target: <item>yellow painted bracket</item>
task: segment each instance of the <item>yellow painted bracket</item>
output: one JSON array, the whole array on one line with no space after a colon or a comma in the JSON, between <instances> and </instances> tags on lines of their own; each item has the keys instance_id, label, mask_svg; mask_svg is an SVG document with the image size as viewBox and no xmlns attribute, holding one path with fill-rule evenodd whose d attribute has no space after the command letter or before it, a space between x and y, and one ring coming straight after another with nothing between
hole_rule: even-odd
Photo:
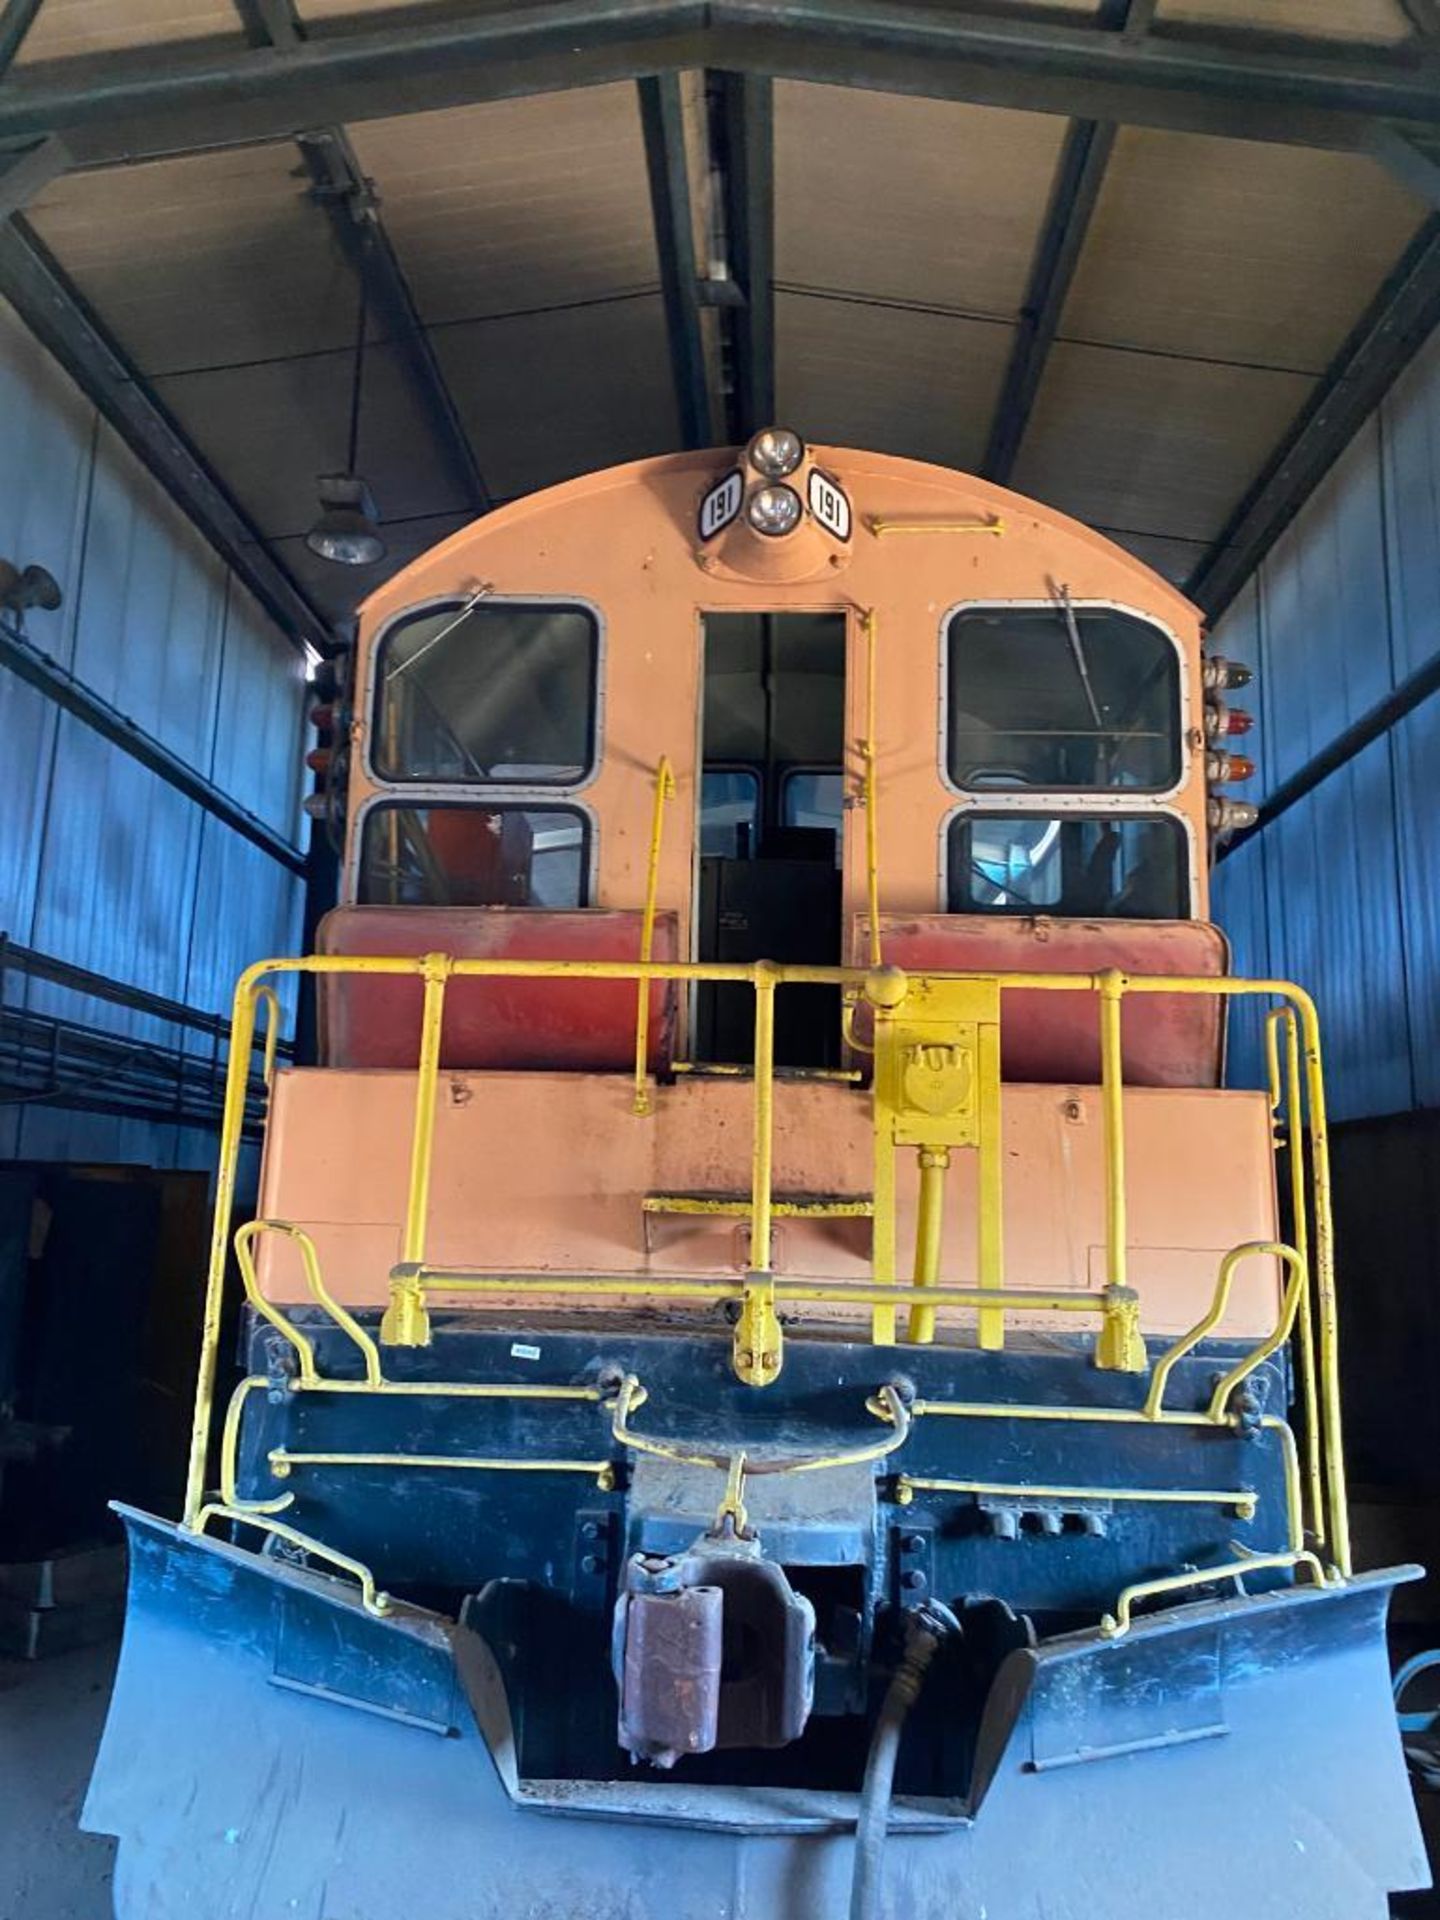
<instances>
[{"instance_id":1,"label":"yellow painted bracket","mask_svg":"<svg viewBox=\"0 0 1440 1920\"><path fill-rule=\"evenodd\" d=\"M656 770L655 788L647 866L647 881L641 932L641 963L648 965L653 957L654 928L657 910L660 860L666 803L675 796L676 785L669 756L662 754ZM635 1086L632 1110L638 1116L648 1116L652 1110L648 1071L651 982L641 977L637 989Z\"/></svg>"},{"instance_id":2,"label":"yellow painted bracket","mask_svg":"<svg viewBox=\"0 0 1440 1920\"><path fill-rule=\"evenodd\" d=\"M938 1284L943 1240L944 1179L952 1148L973 1149L978 1155L977 1269L981 1292L1003 1286L1003 1250L999 979L907 977L896 969L878 968L867 977L866 995L874 1011L875 1278L894 1283L896 1276L895 1153L901 1147L918 1149L921 1180L913 1282L917 1290ZM978 1337L981 1348L997 1350L1004 1344L1004 1310L998 1306L979 1309ZM922 1304L912 1310L909 1333L914 1342L933 1339L934 1309ZM894 1309L876 1311L874 1339L894 1340Z\"/></svg>"},{"instance_id":3,"label":"yellow painted bracket","mask_svg":"<svg viewBox=\"0 0 1440 1920\"><path fill-rule=\"evenodd\" d=\"M1316 1555L1307 1551L1278 1554L1245 1554L1242 1549L1242 1556L1230 1565L1216 1568L1198 1569L1131 1585L1119 1594L1114 1612L1103 1616L1100 1625L1101 1636L1111 1640L1121 1638L1131 1629L1133 1608L1138 1602L1229 1579L1241 1580L1245 1575L1261 1571L1290 1569L1308 1572L1314 1585L1323 1587L1328 1584L1324 1569Z\"/></svg>"},{"instance_id":4,"label":"yellow painted bracket","mask_svg":"<svg viewBox=\"0 0 1440 1920\"><path fill-rule=\"evenodd\" d=\"M741 1380L752 1386L767 1386L777 1378L783 1363L783 1336L775 1305L775 1285L773 1273L752 1271L745 1278L740 1311L733 1333L734 1370Z\"/></svg>"}]
</instances>

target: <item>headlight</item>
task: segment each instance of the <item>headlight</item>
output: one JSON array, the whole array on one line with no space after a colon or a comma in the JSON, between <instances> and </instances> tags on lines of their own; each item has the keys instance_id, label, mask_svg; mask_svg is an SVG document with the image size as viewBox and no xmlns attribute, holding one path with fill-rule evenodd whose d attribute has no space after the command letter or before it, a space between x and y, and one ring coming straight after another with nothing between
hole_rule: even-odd
<instances>
[{"instance_id":1,"label":"headlight","mask_svg":"<svg viewBox=\"0 0 1440 1920\"><path fill-rule=\"evenodd\" d=\"M770 428L757 433L751 441L747 450L747 459L754 470L770 481L778 481L796 472L805 457L804 443L796 433L787 429Z\"/></svg>"},{"instance_id":2,"label":"headlight","mask_svg":"<svg viewBox=\"0 0 1440 1920\"><path fill-rule=\"evenodd\" d=\"M792 532L800 522L803 504L794 489L785 485L770 485L759 488L750 495L746 509L748 522L756 532L769 537L779 537Z\"/></svg>"}]
</instances>

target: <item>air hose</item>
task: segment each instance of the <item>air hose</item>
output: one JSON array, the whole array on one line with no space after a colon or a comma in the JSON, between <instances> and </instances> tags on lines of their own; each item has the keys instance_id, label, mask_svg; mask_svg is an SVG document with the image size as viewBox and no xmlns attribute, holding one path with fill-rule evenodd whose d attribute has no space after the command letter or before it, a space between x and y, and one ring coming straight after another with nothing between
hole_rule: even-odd
<instances>
[{"instance_id":1,"label":"air hose","mask_svg":"<svg viewBox=\"0 0 1440 1920\"><path fill-rule=\"evenodd\" d=\"M904 1724L922 1688L926 1674L943 1637L958 1625L948 1609L925 1607L908 1616L905 1650L886 1694L869 1746L857 1821L849 1920L879 1920L882 1882L883 1848L887 1836L895 1770Z\"/></svg>"}]
</instances>

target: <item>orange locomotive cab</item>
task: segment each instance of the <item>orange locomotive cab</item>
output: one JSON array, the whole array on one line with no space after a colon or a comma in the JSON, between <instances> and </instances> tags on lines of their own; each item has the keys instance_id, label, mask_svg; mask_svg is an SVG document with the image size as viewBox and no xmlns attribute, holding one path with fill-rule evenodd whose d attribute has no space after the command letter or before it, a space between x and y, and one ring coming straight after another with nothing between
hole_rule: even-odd
<instances>
[{"instance_id":1,"label":"orange locomotive cab","mask_svg":"<svg viewBox=\"0 0 1440 1920\"><path fill-rule=\"evenodd\" d=\"M777 428L739 452L672 455L580 479L490 515L410 566L366 603L353 664L342 895L311 958L257 962L240 983L188 1506L178 1525L132 1514L131 1629L87 1820L123 1837L121 1914L289 1910L377 1920L403 1897L439 1920L543 1909L688 1920L998 1913L1228 1915L1227 1854L1241 1844L1256 1912L1382 1917L1388 1891L1424 1876L1387 1697L1382 1626L1393 1575L1354 1574L1345 1513L1322 1077L1315 1009L1298 987L1236 979L1207 912L1209 849L1246 817L1227 695L1245 670L1204 656L1197 610L1131 556L1058 514L973 478L882 455L807 446ZM230 1218L258 1003L278 976L318 975L322 1057L272 1076L256 1220ZM221 1804L188 1802L159 1725L194 1720L207 1699L246 1727ZM1226 1012L1261 1009L1272 1084L1224 1085ZM232 1239L246 1296L243 1374L222 1382L217 1330Z\"/></svg>"}]
</instances>

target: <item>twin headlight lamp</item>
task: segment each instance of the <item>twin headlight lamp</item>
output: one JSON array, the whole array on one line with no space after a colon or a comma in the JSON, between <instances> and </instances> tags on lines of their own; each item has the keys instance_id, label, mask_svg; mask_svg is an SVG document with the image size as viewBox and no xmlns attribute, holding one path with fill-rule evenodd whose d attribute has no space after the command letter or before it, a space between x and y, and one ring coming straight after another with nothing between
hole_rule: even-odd
<instances>
[{"instance_id":1,"label":"twin headlight lamp","mask_svg":"<svg viewBox=\"0 0 1440 1920\"><path fill-rule=\"evenodd\" d=\"M768 428L756 434L746 448L746 462L766 483L750 493L745 506L746 517L753 530L766 537L781 537L794 531L802 518L803 506L799 493L784 481L800 469L805 457L805 446L799 435L788 429Z\"/></svg>"}]
</instances>

